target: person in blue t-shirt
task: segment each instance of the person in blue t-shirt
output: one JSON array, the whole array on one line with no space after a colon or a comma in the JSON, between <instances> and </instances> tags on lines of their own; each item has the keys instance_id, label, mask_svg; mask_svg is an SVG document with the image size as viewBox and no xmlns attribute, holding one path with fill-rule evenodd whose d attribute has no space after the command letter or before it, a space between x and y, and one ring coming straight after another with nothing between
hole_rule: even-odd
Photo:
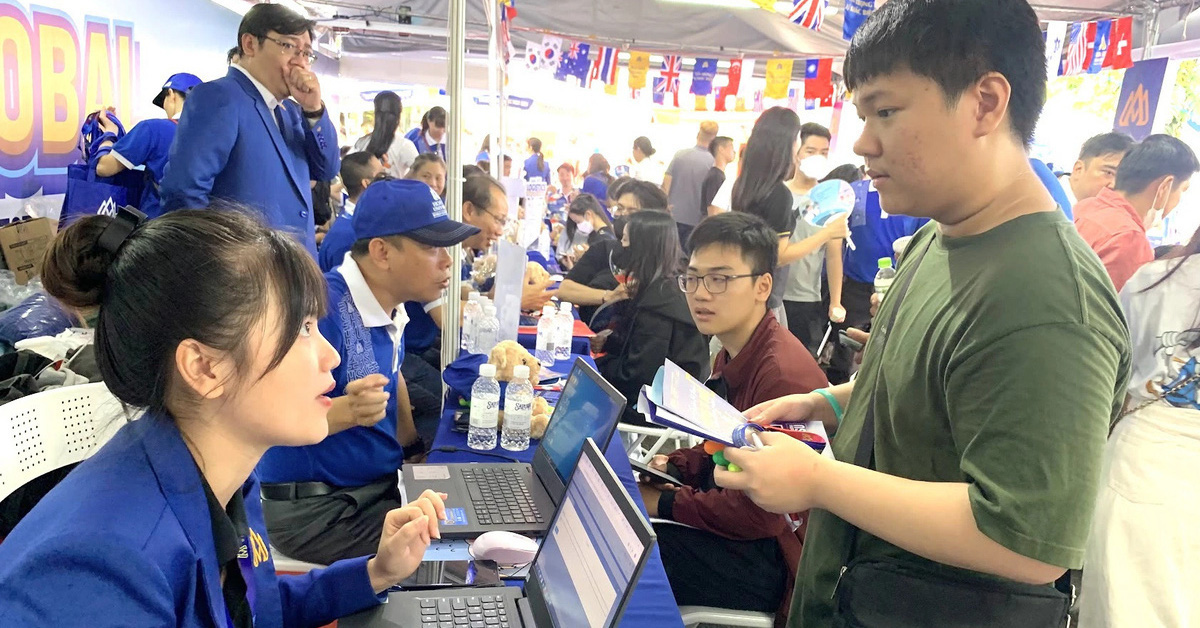
<instances>
[{"instance_id":1,"label":"person in blue t-shirt","mask_svg":"<svg viewBox=\"0 0 1200 628\"><path fill-rule=\"evenodd\" d=\"M405 352L403 333L408 318L401 305L407 301L429 302L437 299L449 283L452 264L446 247L459 244L479 232L478 228L449 219L443 201L423 182L411 180L386 180L371 184L359 199L351 222L357 239L339 267L325 275L328 286L328 312L319 322L319 330L341 356L341 363L333 371L335 382L329 414L330 435L318 444L302 447L277 447L268 451L259 465L265 518L275 546L292 558L323 564L346 557L370 554L378 541L386 513L401 503L397 472L405 460L423 455L427 450L413 423L406 383L398 374Z\"/></svg>"},{"instance_id":2,"label":"person in blue t-shirt","mask_svg":"<svg viewBox=\"0 0 1200 628\"><path fill-rule=\"evenodd\" d=\"M536 177L541 178L544 183L550 185L550 168L542 152L542 141L535 137L528 140L528 147L532 154L525 161L523 165L524 172L523 177L525 181L529 181Z\"/></svg>"},{"instance_id":3,"label":"person in blue t-shirt","mask_svg":"<svg viewBox=\"0 0 1200 628\"><path fill-rule=\"evenodd\" d=\"M430 152L435 152L445 161L447 160L446 125L447 111L438 105L427 111L422 117L421 126L411 130L404 136L415 145L419 154Z\"/></svg>"},{"instance_id":4,"label":"person in blue t-shirt","mask_svg":"<svg viewBox=\"0 0 1200 628\"><path fill-rule=\"evenodd\" d=\"M175 136L177 120L182 111L187 94L202 81L194 75L186 73L178 73L169 77L153 101L154 105L163 109L168 117L164 119L146 119L137 124L124 136L115 142L104 142L101 146L112 146L112 150L100 158L96 166L96 176L111 177L127 169L145 168L146 182L138 209L149 218L158 217L162 212L159 200L159 187L164 174L171 146ZM108 115L110 108L99 116L99 122L103 132L116 134L118 128Z\"/></svg>"},{"instance_id":5,"label":"person in blue t-shirt","mask_svg":"<svg viewBox=\"0 0 1200 628\"><path fill-rule=\"evenodd\" d=\"M347 196L342 209L335 217L318 250L318 262L323 273L327 273L341 264L345 254L351 247L356 239L353 231L351 218L355 211L356 204L360 196L371 183L387 175L388 171L378 157L368 152L348 153L342 160L340 174Z\"/></svg>"}]
</instances>

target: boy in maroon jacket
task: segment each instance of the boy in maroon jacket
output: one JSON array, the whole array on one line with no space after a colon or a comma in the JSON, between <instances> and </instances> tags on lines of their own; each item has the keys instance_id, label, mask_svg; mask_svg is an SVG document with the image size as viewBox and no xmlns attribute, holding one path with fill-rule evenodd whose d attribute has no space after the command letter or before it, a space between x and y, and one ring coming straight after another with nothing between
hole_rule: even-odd
<instances>
[{"instance_id":1,"label":"boy in maroon jacket","mask_svg":"<svg viewBox=\"0 0 1200 628\"><path fill-rule=\"evenodd\" d=\"M779 620L785 618L801 548L801 535L784 517L761 510L742 492L718 488L713 481L714 462L699 446L656 457L650 465L680 479L682 487L640 484L643 497L651 516L685 525L656 525L662 556L677 603L776 613ZM735 211L704 220L691 234L692 253L687 272L679 279L697 328L704 334L716 336L724 346L716 358L708 385L722 395L736 408L744 411L759 403L789 394L803 393L827 386L828 381L808 351L767 309L779 240L766 223L756 216Z\"/></svg>"}]
</instances>

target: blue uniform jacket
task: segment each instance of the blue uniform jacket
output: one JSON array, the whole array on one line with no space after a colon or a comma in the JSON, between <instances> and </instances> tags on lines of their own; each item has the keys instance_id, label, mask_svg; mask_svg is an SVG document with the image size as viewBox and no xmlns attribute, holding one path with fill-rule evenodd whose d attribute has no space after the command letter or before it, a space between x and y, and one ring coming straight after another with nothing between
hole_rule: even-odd
<instances>
[{"instance_id":1,"label":"blue uniform jacket","mask_svg":"<svg viewBox=\"0 0 1200 628\"><path fill-rule=\"evenodd\" d=\"M284 124L280 127L255 86L241 71L231 68L226 77L196 86L189 95L181 118L160 192L164 211L204 208L219 199L241 203L261 212L266 223L275 228L293 233L316 257L315 226L312 211L310 180L331 180L339 173L340 161L336 131L327 113L313 126L306 121L298 104L287 99L282 103Z\"/></svg>"},{"instance_id":2,"label":"blue uniform jacket","mask_svg":"<svg viewBox=\"0 0 1200 628\"><path fill-rule=\"evenodd\" d=\"M112 153L126 168L133 169L143 165L147 180L143 190L139 210L146 214L148 218L158 217L162 212L160 204L159 190L177 128L177 122L167 119L147 119L137 124L113 146Z\"/></svg>"},{"instance_id":3,"label":"blue uniform jacket","mask_svg":"<svg viewBox=\"0 0 1200 628\"><path fill-rule=\"evenodd\" d=\"M228 624L207 500L197 467L172 419L149 414L123 427L100 451L80 465L33 509L0 546L0 627L52 626L56 628L151 627L225 628ZM277 576L268 550L267 558L254 566L256 605L253 610L255 628L313 627L378 603L365 570L367 557L344 561L302 576ZM248 525L269 548L261 509L258 480L252 475L243 487Z\"/></svg>"},{"instance_id":4,"label":"blue uniform jacket","mask_svg":"<svg viewBox=\"0 0 1200 628\"><path fill-rule=\"evenodd\" d=\"M443 137L443 142L433 145L430 144L419 126L407 132L405 137L414 143L420 155L431 152L437 153L444 161L447 160L447 147Z\"/></svg>"}]
</instances>

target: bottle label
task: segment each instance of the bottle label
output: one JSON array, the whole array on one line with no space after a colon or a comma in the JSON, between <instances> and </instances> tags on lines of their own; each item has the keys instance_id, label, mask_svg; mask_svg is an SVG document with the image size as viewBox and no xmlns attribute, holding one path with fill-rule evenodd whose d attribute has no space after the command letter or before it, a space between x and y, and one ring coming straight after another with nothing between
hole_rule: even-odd
<instances>
[{"instance_id":1,"label":"bottle label","mask_svg":"<svg viewBox=\"0 0 1200 628\"><path fill-rule=\"evenodd\" d=\"M532 402L515 401L506 408L506 424L513 428L524 429L529 427L531 423Z\"/></svg>"},{"instance_id":2,"label":"bottle label","mask_svg":"<svg viewBox=\"0 0 1200 628\"><path fill-rule=\"evenodd\" d=\"M488 399L477 396L472 399L470 412L471 414L471 424L478 427L487 428L494 428L498 425L499 398Z\"/></svg>"}]
</instances>

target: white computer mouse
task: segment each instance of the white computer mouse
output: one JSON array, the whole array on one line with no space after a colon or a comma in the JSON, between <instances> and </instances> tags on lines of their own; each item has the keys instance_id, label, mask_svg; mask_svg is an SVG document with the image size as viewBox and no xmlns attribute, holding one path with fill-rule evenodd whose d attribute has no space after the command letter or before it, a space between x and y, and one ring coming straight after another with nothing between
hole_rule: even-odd
<instances>
[{"instance_id":1,"label":"white computer mouse","mask_svg":"<svg viewBox=\"0 0 1200 628\"><path fill-rule=\"evenodd\" d=\"M512 532L504 531L491 531L479 536L470 546L470 553L476 560L488 560L493 561L500 565L524 565L532 562L538 550L539 545L535 540Z\"/></svg>"}]
</instances>

